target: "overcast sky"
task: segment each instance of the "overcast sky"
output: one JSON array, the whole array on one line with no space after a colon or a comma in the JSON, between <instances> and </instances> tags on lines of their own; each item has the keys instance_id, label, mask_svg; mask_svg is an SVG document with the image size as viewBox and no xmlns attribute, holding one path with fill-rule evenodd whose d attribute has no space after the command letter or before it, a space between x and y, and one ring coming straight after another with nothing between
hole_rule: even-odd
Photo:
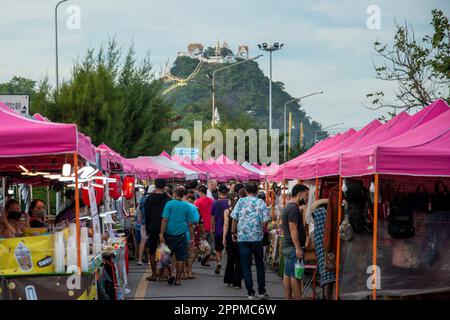
<instances>
[{"instance_id":1,"label":"overcast sky","mask_svg":"<svg viewBox=\"0 0 450 320\"><path fill-rule=\"evenodd\" d=\"M345 123L342 127L360 127L384 112L367 111L361 104L367 104L366 93L382 89L391 97L396 86L375 79L373 61L377 59L373 49L373 42L378 38L383 42L391 42L394 34L394 19L400 22L407 21L413 25L417 35L421 36L430 31L431 9L436 8L442 9L449 16L450 2L446 0L330 0L326 1L280 0L175 1L123 0L70 0L59 7L59 47L60 79L68 77L74 60L84 55L88 47L97 48L111 36L115 35L120 43L126 47L133 41L138 54L142 56L149 50L155 68L159 69L168 61L173 62L178 51L185 51L188 42L197 42L213 46L217 40L227 41L233 51L241 44L249 44L251 57L259 54L256 43L276 41L285 43L285 47L273 56L273 81L282 81L290 94L297 97L316 91L323 90L325 94L305 99L303 105L309 116L326 126L341 122ZM0 82L8 81L14 74L38 80L47 75L54 82L55 76L54 8L57 1L43 0L2 0L0 12L1 51L0 58ZM377 5L381 11L381 30L368 30L366 23L369 15L366 11L369 5ZM66 11L69 5L78 5L81 13L81 29L67 29L66 22L70 15ZM267 54L257 61L267 75L269 59ZM283 112L283 106L274 106L274 112Z\"/></svg>"}]
</instances>

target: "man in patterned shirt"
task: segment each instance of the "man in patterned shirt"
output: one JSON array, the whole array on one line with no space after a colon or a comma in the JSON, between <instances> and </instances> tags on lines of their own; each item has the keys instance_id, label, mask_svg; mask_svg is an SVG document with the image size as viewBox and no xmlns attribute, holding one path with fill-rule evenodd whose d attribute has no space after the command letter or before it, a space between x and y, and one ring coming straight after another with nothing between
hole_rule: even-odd
<instances>
[{"instance_id":1,"label":"man in patterned shirt","mask_svg":"<svg viewBox=\"0 0 450 320\"><path fill-rule=\"evenodd\" d=\"M253 282L251 270L251 260L254 256L257 274L258 292L258 297L262 299L268 297L265 287L265 273L263 257L263 231L265 225L270 219L269 211L264 201L256 197L258 190L256 183L251 182L246 185L247 197L239 199L231 214L233 219L232 230L232 234L233 240L238 242L241 260L243 276L249 299L255 299L255 291L253 288Z\"/></svg>"}]
</instances>

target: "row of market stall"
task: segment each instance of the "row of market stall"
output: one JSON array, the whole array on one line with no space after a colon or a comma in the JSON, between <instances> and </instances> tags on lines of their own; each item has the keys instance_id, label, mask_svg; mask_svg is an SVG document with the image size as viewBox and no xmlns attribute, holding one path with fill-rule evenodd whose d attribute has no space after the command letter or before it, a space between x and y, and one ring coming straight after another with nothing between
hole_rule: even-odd
<instances>
[{"instance_id":1,"label":"row of market stall","mask_svg":"<svg viewBox=\"0 0 450 320\"><path fill-rule=\"evenodd\" d=\"M219 182L256 180L292 184L299 180L309 185L314 198L328 198L329 202L323 242L314 246L323 246L328 266L336 276L335 295L341 299L413 294L450 290L450 227L450 199L448 191L450 184L450 111L446 102L440 99L413 115L403 112L385 123L375 120L358 130L352 129L325 139L300 156L282 165L241 164L224 156L204 161L200 158L192 160L164 152L157 156L143 156L131 159L124 157L106 145L94 146L89 137L79 132L76 125L55 123L36 113L31 119L21 116L0 103L0 175L2 179L2 201L4 206L12 185L23 191L23 206L28 206L34 188L43 187L56 192L57 201L62 190L73 190L73 199L62 211L56 210L57 218L46 230L28 230L28 236L0 240L0 297L4 299L88 299L99 298L99 293L114 299L122 299L127 290L128 248L125 235L127 217L132 216L135 206L134 191L137 184L156 178L170 179L174 181L215 179ZM277 248L281 233L278 221L271 225L273 249ZM272 207L272 217L277 221L274 211L276 200L274 190L267 190L267 201ZM342 230L347 221L351 226L351 237ZM311 230L315 220L310 217L307 221ZM74 270L80 277L78 282L72 279ZM283 188L283 206L288 200Z\"/></svg>"},{"instance_id":2,"label":"row of market stall","mask_svg":"<svg viewBox=\"0 0 450 320\"><path fill-rule=\"evenodd\" d=\"M411 116L403 111L385 123L375 119L359 130L350 129L321 141L302 155L283 164L271 178L275 181L299 180L310 185L316 199L325 198L329 200L324 235L324 242L316 245L323 246L326 268L336 274L335 297L342 299L351 299L371 297L416 295L450 291L450 108L444 100L439 99Z\"/></svg>"},{"instance_id":3,"label":"row of market stall","mask_svg":"<svg viewBox=\"0 0 450 320\"><path fill-rule=\"evenodd\" d=\"M163 178L175 181L215 179L221 183L233 179L237 181L264 180L272 167L257 168L249 163L239 164L224 156L206 161L199 158L194 161L164 152L158 156L144 156L128 159L106 145L94 146L90 138L80 132L75 124L55 123L37 113L32 117L24 117L0 103L0 171L2 190L1 199L3 211L8 199L17 199L23 212L29 212L33 191L43 188L47 190L47 209L50 214L50 193L57 199L53 214L48 216L46 228L26 228L12 238L0 238L0 299L92 299L106 296L112 299L121 299L127 291L128 249L125 229L130 228L133 212L136 208L135 187L152 179ZM4 220L8 212L1 212ZM64 192L66 204L62 204Z\"/></svg>"}]
</instances>

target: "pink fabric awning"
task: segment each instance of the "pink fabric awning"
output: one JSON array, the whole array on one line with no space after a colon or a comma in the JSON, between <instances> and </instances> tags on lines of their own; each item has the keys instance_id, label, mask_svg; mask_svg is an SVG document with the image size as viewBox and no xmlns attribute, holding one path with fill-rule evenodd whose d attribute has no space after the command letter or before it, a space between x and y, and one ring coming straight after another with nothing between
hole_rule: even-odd
<instances>
[{"instance_id":1,"label":"pink fabric awning","mask_svg":"<svg viewBox=\"0 0 450 320\"><path fill-rule=\"evenodd\" d=\"M366 175L376 173L419 176L450 176L450 142L449 138L450 122L450 110L446 102L440 99L403 122L397 126L408 127L401 133L383 141L378 141L369 145L364 148L360 148L343 153L341 157L341 175L345 177Z\"/></svg>"},{"instance_id":2,"label":"pink fabric awning","mask_svg":"<svg viewBox=\"0 0 450 320\"><path fill-rule=\"evenodd\" d=\"M374 120L358 131L348 137L335 147L331 147L327 150L318 154L317 156L313 156L301 162L298 168L298 177L303 180L312 179L316 177L339 175L340 155L341 153L352 146L356 142L360 141L369 134L381 126L382 126L381 122L377 120Z\"/></svg>"},{"instance_id":3,"label":"pink fabric awning","mask_svg":"<svg viewBox=\"0 0 450 320\"><path fill-rule=\"evenodd\" d=\"M175 155L171 157L172 161L173 161L182 166L190 170L197 172L199 179L204 180L208 179L208 172L204 171L205 170L200 169L191 162L188 160L181 157L177 155Z\"/></svg>"},{"instance_id":4,"label":"pink fabric awning","mask_svg":"<svg viewBox=\"0 0 450 320\"><path fill-rule=\"evenodd\" d=\"M258 174L247 169L243 167L237 162L233 160L230 159L223 154L217 158L214 162L217 165L227 171L230 172L234 173L235 178L236 178L240 180L259 180L260 178L259 174Z\"/></svg>"},{"instance_id":5,"label":"pink fabric awning","mask_svg":"<svg viewBox=\"0 0 450 320\"><path fill-rule=\"evenodd\" d=\"M100 154L103 169L117 170L121 171L126 174L135 174L138 176L142 176L146 174L147 170L141 170L137 168L124 157L114 150L105 144L103 143L96 148Z\"/></svg>"},{"instance_id":6,"label":"pink fabric awning","mask_svg":"<svg viewBox=\"0 0 450 320\"><path fill-rule=\"evenodd\" d=\"M141 172L147 172L138 177L142 178L161 178L165 179L172 178L184 178L184 173L179 171L174 170L162 165L154 160L147 156L141 156L141 157L129 159L125 159L130 163L137 169Z\"/></svg>"},{"instance_id":7,"label":"pink fabric awning","mask_svg":"<svg viewBox=\"0 0 450 320\"><path fill-rule=\"evenodd\" d=\"M0 157L16 157L35 156L65 154L78 152L81 157L93 163L96 161L96 153L95 148L88 137L79 132L75 124L66 124L41 121L24 117L8 109L10 109L0 102Z\"/></svg>"}]
</instances>

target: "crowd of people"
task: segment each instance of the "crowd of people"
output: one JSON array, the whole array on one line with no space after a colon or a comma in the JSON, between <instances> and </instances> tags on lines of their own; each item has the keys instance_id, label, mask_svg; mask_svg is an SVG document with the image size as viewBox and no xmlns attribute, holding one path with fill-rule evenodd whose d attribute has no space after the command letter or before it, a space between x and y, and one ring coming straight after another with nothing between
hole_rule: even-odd
<instances>
[{"instance_id":1,"label":"crowd of people","mask_svg":"<svg viewBox=\"0 0 450 320\"><path fill-rule=\"evenodd\" d=\"M220 275L222 271L222 262L226 251L226 265L222 281L229 287L242 288L243 281L249 299L263 299L268 297L265 280L265 262L268 244L268 230L267 226L271 219L265 200L266 194L259 189L259 185L253 182L244 184L233 182L218 185L216 181L211 180L205 185L193 181L183 185L169 186L164 179L156 179L154 185L149 186L140 201L137 220L138 265L143 265L147 256L152 272L146 279L150 281L166 282L170 285L179 286L183 281L197 278L192 268L194 261L199 261L202 266L213 266L215 274ZM286 299L301 299L302 295L301 281L294 277L294 264L303 257L306 239L302 211L308 199L308 187L298 183L292 190L292 198L282 213L282 220L284 239L282 251L285 259L285 264L283 284ZM155 260L157 248L164 243L170 250L173 262L169 267L159 268ZM256 268L257 279L257 292L254 288L251 269L253 262ZM204 250L205 245L212 250Z\"/></svg>"},{"instance_id":2,"label":"crowd of people","mask_svg":"<svg viewBox=\"0 0 450 320\"><path fill-rule=\"evenodd\" d=\"M196 279L192 264L197 260L203 266L209 267L213 264L215 274L220 275L223 269L222 264L226 251L226 264L223 274L223 281L228 287L241 288L243 282L249 299L268 297L265 280L265 262L268 252L268 230L267 225L272 220L265 200L266 194L259 189L259 185L253 182L244 184L233 182L218 185L216 181L211 180L205 185L193 181L183 185L169 185L165 179L156 179L154 185L147 187L144 195L140 198L136 223L137 264L149 263L152 274L147 277L148 281L166 282L171 285L178 286L185 280ZM303 212L307 203L309 190L304 184L298 184L293 187L290 200L282 211L281 219L284 238L282 252L285 261L283 282L285 299L302 299L301 281L296 278L294 270L296 262L303 258L307 235L304 225ZM31 202L28 213L23 212L18 201L10 198L5 204L4 209L0 217L0 238L20 237L25 235L25 230L29 228L46 228L46 206L43 200L36 199ZM172 263L162 268L157 264L157 250L164 243L170 250ZM256 268L257 279L257 292L254 288L251 269L253 262ZM323 214L323 206L316 211ZM315 205L327 204L319 201Z\"/></svg>"}]
</instances>

